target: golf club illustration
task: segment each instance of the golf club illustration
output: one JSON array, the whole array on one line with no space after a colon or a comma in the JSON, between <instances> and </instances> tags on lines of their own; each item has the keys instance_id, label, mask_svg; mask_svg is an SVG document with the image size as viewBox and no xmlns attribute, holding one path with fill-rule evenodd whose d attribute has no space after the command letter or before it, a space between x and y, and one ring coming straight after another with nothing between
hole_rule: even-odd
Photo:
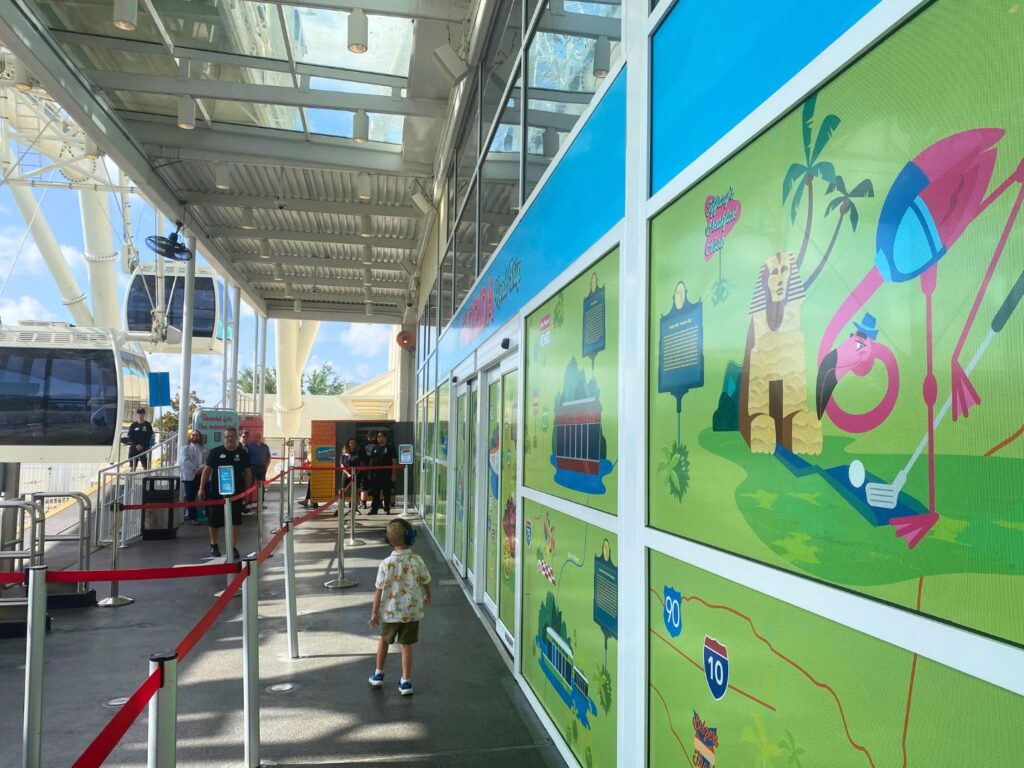
<instances>
[{"instance_id":1,"label":"golf club illustration","mask_svg":"<svg viewBox=\"0 0 1024 768\"><path fill-rule=\"evenodd\" d=\"M873 507L892 510L896 506L899 494L906 483L908 474L927 446L928 434L926 433L904 467L890 484L878 483L868 483L865 487L867 503ZM1024 272L1022 272L993 318L989 331L964 370L967 375L971 373L994 338L1003 328L1024 296ZM954 397L950 394L935 417L933 427L937 428L951 408Z\"/></svg>"},{"instance_id":2,"label":"golf club illustration","mask_svg":"<svg viewBox=\"0 0 1024 768\"><path fill-rule=\"evenodd\" d=\"M928 514L892 519L896 532L913 548L937 521L935 485L935 406L938 388L934 372L933 345L933 296L936 285L938 264L973 221L1015 184L1020 186L953 353L951 363L951 404L954 422L981 399L958 360L1024 201L1024 161L987 197L985 193L991 181L997 154L995 145L1006 132L998 128L978 128L954 134L932 144L907 163L895 179L884 202L877 227L875 264L839 307L827 327L819 348L819 368L817 380L817 406L819 418L827 412L833 423L847 432L862 433L876 428L888 418L895 404L899 383L897 359L889 348L860 331L836 346L839 337L878 289L887 283L897 283L919 278L925 301L925 338L926 370L922 396L927 406ZM859 415L844 411L831 397L839 380L851 373L858 378L867 376L877 360L885 365L888 375L886 391L876 407Z\"/></svg>"}]
</instances>

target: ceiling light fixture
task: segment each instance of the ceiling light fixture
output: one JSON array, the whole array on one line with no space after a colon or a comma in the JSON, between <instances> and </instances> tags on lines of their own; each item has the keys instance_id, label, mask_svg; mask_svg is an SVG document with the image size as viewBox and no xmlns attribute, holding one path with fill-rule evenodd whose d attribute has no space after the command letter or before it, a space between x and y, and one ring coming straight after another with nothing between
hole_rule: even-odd
<instances>
[{"instance_id":1,"label":"ceiling light fixture","mask_svg":"<svg viewBox=\"0 0 1024 768\"><path fill-rule=\"evenodd\" d=\"M366 287L372 287L372 270L369 268L365 268L363 271L363 285Z\"/></svg>"},{"instance_id":2,"label":"ceiling light fixture","mask_svg":"<svg viewBox=\"0 0 1024 768\"><path fill-rule=\"evenodd\" d=\"M465 63L458 55L448 42L433 51L432 56L436 66L444 75L452 81L452 86L463 79L469 71Z\"/></svg>"},{"instance_id":3,"label":"ceiling light fixture","mask_svg":"<svg viewBox=\"0 0 1024 768\"><path fill-rule=\"evenodd\" d=\"M364 54L368 49L368 21L365 12L361 9L355 9L349 14L348 21L348 41L347 46L349 51L356 54Z\"/></svg>"},{"instance_id":4,"label":"ceiling light fixture","mask_svg":"<svg viewBox=\"0 0 1024 768\"><path fill-rule=\"evenodd\" d=\"M215 167L215 187L220 190L230 190L231 186L230 167L224 163L217 163Z\"/></svg>"},{"instance_id":5,"label":"ceiling light fixture","mask_svg":"<svg viewBox=\"0 0 1024 768\"><path fill-rule=\"evenodd\" d=\"M279 264L275 263L272 268L273 272L273 280L276 282L283 282L284 278L282 270Z\"/></svg>"},{"instance_id":6,"label":"ceiling light fixture","mask_svg":"<svg viewBox=\"0 0 1024 768\"><path fill-rule=\"evenodd\" d=\"M33 79L24 63L15 58L12 65L12 82L16 89L24 93L31 91L33 84Z\"/></svg>"},{"instance_id":7,"label":"ceiling light fixture","mask_svg":"<svg viewBox=\"0 0 1024 768\"><path fill-rule=\"evenodd\" d=\"M359 235L361 237L370 237L372 234L372 221L370 216L366 214L363 214L358 217Z\"/></svg>"},{"instance_id":8,"label":"ceiling light fixture","mask_svg":"<svg viewBox=\"0 0 1024 768\"><path fill-rule=\"evenodd\" d=\"M371 200L372 194L372 183L370 175L365 172L360 172L357 177L356 188L356 196L361 201L367 201Z\"/></svg>"},{"instance_id":9,"label":"ceiling light fixture","mask_svg":"<svg viewBox=\"0 0 1024 768\"><path fill-rule=\"evenodd\" d=\"M269 243L268 239L261 239L259 242L259 258L262 259L267 260L271 258Z\"/></svg>"},{"instance_id":10,"label":"ceiling light fixture","mask_svg":"<svg viewBox=\"0 0 1024 768\"><path fill-rule=\"evenodd\" d=\"M255 214L253 208L245 208L243 211L239 226L243 229L250 230L256 229L256 225Z\"/></svg>"},{"instance_id":11,"label":"ceiling light fixture","mask_svg":"<svg viewBox=\"0 0 1024 768\"><path fill-rule=\"evenodd\" d=\"M95 141L86 135L84 143L84 158L93 161L98 160L101 155L101 151Z\"/></svg>"},{"instance_id":12,"label":"ceiling light fixture","mask_svg":"<svg viewBox=\"0 0 1024 768\"><path fill-rule=\"evenodd\" d=\"M560 143L560 139L559 132L554 128L550 126L544 129L542 141L543 147L543 156L548 159L554 158L559 149Z\"/></svg>"},{"instance_id":13,"label":"ceiling light fixture","mask_svg":"<svg viewBox=\"0 0 1024 768\"><path fill-rule=\"evenodd\" d=\"M114 0L113 11L113 24L117 29L127 32L131 32L135 30L137 25L138 9L138 4L137 0Z\"/></svg>"},{"instance_id":14,"label":"ceiling light fixture","mask_svg":"<svg viewBox=\"0 0 1024 768\"><path fill-rule=\"evenodd\" d=\"M184 94L179 97L177 123L178 127L185 130L191 130L195 128L196 114L196 104L194 98L188 94Z\"/></svg>"},{"instance_id":15,"label":"ceiling light fixture","mask_svg":"<svg viewBox=\"0 0 1024 768\"><path fill-rule=\"evenodd\" d=\"M356 143L366 143L368 140L369 126L369 119L366 111L360 109L355 113L353 121L353 138Z\"/></svg>"},{"instance_id":16,"label":"ceiling light fixture","mask_svg":"<svg viewBox=\"0 0 1024 768\"><path fill-rule=\"evenodd\" d=\"M373 251L372 246L368 245L364 245L362 248L362 255L360 260L363 265L368 266L373 265Z\"/></svg>"},{"instance_id":17,"label":"ceiling light fixture","mask_svg":"<svg viewBox=\"0 0 1024 768\"><path fill-rule=\"evenodd\" d=\"M302 300L297 298L294 301L293 306L294 312L298 313L302 313Z\"/></svg>"},{"instance_id":18,"label":"ceiling light fixture","mask_svg":"<svg viewBox=\"0 0 1024 768\"><path fill-rule=\"evenodd\" d=\"M501 237L501 232L499 226L493 224L487 226L485 230L486 236L486 242L488 246L496 246L500 243Z\"/></svg>"},{"instance_id":19,"label":"ceiling light fixture","mask_svg":"<svg viewBox=\"0 0 1024 768\"><path fill-rule=\"evenodd\" d=\"M365 312L366 316L372 316L373 312L373 307L372 302L369 301L365 303Z\"/></svg>"},{"instance_id":20,"label":"ceiling light fixture","mask_svg":"<svg viewBox=\"0 0 1024 768\"><path fill-rule=\"evenodd\" d=\"M610 69L610 61L611 55L609 39L603 35L597 38L594 51L593 76L597 79L602 79L606 77Z\"/></svg>"}]
</instances>

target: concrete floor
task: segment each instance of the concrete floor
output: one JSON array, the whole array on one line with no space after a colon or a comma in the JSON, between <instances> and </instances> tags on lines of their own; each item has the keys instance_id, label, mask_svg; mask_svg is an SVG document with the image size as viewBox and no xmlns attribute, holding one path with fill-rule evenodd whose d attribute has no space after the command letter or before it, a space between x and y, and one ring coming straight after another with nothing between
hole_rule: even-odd
<instances>
[{"instance_id":1,"label":"concrete floor","mask_svg":"<svg viewBox=\"0 0 1024 768\"><path fill-rule=\"evenodd\" d=\"M263 765L300 766L411 766L552 768L565 765L514 681L504 656L425 534L415 548L426 561L435 582L434 601L421 627L413 674L416 694L403 699L396 689L399 673L397 649L388 660L385 688L376 691L367 684L377 640L367 624L377 562L389 551L382 541L384 518L360 516L358 535L366 544L346 549L347 575L359 582L353 590L329 591L322 586L335 562L336 518L317 518L296 531L296 551L300 659L292 660L287 653L282 552L265 562L260 578L260 657L262 757ZM84 608L52 611L53 627L46 640L43 748L44 766L69 766L116 712L107 701L131 694L146 677L149 653L175 646L213 601L213 593L223 587L222 576L172 581L125 583L121 591L137 601L118 609ZM236 600L180 667L178 697L178 764L208 768L242 764L241 600ZM24 640L0 639L0 767L20 765ZM122 568L207 562L207 528L184 525L175 540L137 542L122 551ZM141 715L108 760L107 765L144 765L146 760L146 714ZM255 522L245 519L240 551L255 549ZM268 495L267 529L276 522L277 499ZM106 567L110 550L100 550L91 567ZM288 693L270 693L269 686L287 682L294 686ZM100 597L106 596L106 585L97 585Z\"/></svg>"}]
</instances>

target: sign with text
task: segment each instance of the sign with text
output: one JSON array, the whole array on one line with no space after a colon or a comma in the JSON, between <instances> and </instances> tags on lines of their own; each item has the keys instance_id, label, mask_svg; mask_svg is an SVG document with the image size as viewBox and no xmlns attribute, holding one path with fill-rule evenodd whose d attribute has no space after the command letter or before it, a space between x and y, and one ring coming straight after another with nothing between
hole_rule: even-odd
<instances>
[{"instance_id":1,"label":"sign with text","mask_svg":"<svg viewBox=\"0 0 1024 768\"><path fill-rule=\"evenodd\" d=\"M413 462L413 444L402 444L398 446L398 454L399 464L406 465L411 465Z\"/></svg>"},{"instance_id":2,"label":"sign with text","mask_svg":"<svg viewBox=\"0 0 1024 768\"><path fill-rule=\"evenodd\" d=\"M231 496L236 493L234 479L234 467L230 466L222 466L218 467L218 484L219 494L223 496Z\"/></svg>"}]
</instances>

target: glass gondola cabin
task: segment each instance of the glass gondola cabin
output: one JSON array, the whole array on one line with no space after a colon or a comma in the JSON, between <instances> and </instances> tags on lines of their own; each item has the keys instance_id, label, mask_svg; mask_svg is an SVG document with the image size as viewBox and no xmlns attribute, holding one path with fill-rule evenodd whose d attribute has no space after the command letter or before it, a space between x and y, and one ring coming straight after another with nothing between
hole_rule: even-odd
<instances>
[{"instance_id":1,"label":"glass gondola cabin","mask_svg":"<svg viewBox=\"0 0 1024 768\"><path fill-rule=\"evenodd\" d=\"M146 352L176 353L182 350L182 329L186 264L178 262L165 262L163 266L164 303L168 324L167 339L158 343L141 336L150 334L152 327L152 314L157 298L156 287L157 283L156 266L152 263L141 263L133 273L126 291L124 308L125 328ZM222 295L221 286L210 267L196 265L195 286L193 308L193 354L221 354L223 347L223 330L220 326L220 318Z\"/></svg>"},{"instance_id":2,"label":"glass gondola cabin","mask_svg":"<svg viewBox=\"0 0 1024 768\"><path fill-rule=\"evenodd\" d=\"M122 429L140 406L148 406L148 362L122 335L99 329L79 328L61 323L25 323L15 326L0 326L0 462L76 463L103 463L118 460Z\"/></svg>"}]
</instances>

